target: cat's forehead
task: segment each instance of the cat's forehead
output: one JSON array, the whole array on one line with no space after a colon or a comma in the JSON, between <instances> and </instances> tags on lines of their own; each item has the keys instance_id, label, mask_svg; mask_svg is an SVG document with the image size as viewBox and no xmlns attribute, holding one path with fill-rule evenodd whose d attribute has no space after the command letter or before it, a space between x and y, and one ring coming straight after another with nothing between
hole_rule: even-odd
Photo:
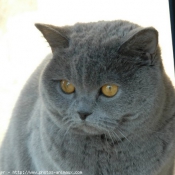
<instances>
[{"instance_id":1,"label":"cat's forehead","mask_svg":"<svg viewBox=\"0 0 175 175\"><path fill-rule=\"evenodd\" d=\"M70 40L69 41L69 47L74 48L74 50L78 51L85 50L85 48L88 52L90 50L94 51L96 48L101 47L101 49L105 48L105 47L113 44L116 48L117 51L117 47L122 44L122 38L123 38L132 30L138 27L138 25L123 21L116 21L108 22L102 21L97 23L92 23L82 24L82 23L72 26L71 31L69 35Z\"/></svg>"},{"instance_id":2,"label":"cat's forehead","mask_svg":"<svg viewBox=\"0 0 175 175\"><path fill-rule=\"evenodd\" d=\"M138 26L138 25L130 23L126 21L114 21L110 22L100 21L102 22L94 23L88 23L82 24L82 23L72 26L71 31L69 35L69 48L67 49L67 53L70 57L71 55L71 60L80 60L81 63L82 59L86 64L90 63L90 64L95 62L95 64L99 63L104 66L110 62L114 61L114 58L116 58L118 49L123 42L123 38L132 30L139 27Z\"/></svg>"},{"instance_id":3,"label":"cat's forehead","mask_svg":"<svg viewBox=\"0 0 175 175\"><path fill-rule=\"evenodd\" d=\"M58 67L62 70L61 74L64 74L63 78L65 78L80 86L86 86L96 87L104 84L109 82L115 82L120 73L128 69L127 64L124 65L121 63L126 61L120 58L118 54L118 50L123 41L122 39L132 30L138 27L138 25L122 21L117 21L115 22L103 22L83 24L77 24L71 27L71 31L69 34L69 47L62 52L57 54L61 58L57 58L59 63Z\"/></svg>"},{"instance_id":4,"label":"cat's forehead","mask_svg":"<svg viewBox=\"0 0 175 175\"><path fill-rule=\"evenodd\" d=\"M119 20L117 21L103 21L88 23L78 23L71 27L71 38L75 38L79 37L83 39L90 37L91 36L96 38L93 39L100 38L103 40L109 37L114 36L122 37L126 35L127 35L127 33L136 28L141 26L125 21L121 21Z\"/></svg>"},{"instance_id":5,"label":"cat's forehead","mask_svg":"<svg viewBox=\"0 0 175 175\"><path fill-rule=\"evenodd\" d=\"M118 60L118 49L121 44L121 38L125 36L129 31L138 26L125 22L104 22L84 24L79 24L75 25L70 36L70 44L67 50L67 54L69 58L71 73L76 80L89 84L99 84L108 81L112 81L113 74L115 74L117 67L121 67L117 64L120 64L120 60Z\"/></svg>"}]
</instances>

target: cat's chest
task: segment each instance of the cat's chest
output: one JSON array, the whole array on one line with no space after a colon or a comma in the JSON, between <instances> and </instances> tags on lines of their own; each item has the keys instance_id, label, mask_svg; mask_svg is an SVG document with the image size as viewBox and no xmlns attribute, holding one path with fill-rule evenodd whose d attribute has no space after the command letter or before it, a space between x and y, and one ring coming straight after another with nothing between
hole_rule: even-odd
<instances>
[{"instance_id":1,"label":"cat's chest","mask_svg":"<svg viewBox=\"0 0 175 175\"><path fill-rule=\"evenodd\" d=\"M126 140L121 143L117 144L106 142L108 141L103 141L99 138L91 139L87 137L82 138L80 137L73 137L69 138L64 138L64 140L58 147L59 152L59 156L61 159L61 170L77 171L81 171L88 175L91 174L106 175L110 174L111 175L126 175L130 173L135 175L146 174L153 168L153 164L157 164L161 151L162 151L161 147L162 146L158 147L152 144L150 148L147 148L143 145L131 144Z\"/></svg>"}]
</instances>

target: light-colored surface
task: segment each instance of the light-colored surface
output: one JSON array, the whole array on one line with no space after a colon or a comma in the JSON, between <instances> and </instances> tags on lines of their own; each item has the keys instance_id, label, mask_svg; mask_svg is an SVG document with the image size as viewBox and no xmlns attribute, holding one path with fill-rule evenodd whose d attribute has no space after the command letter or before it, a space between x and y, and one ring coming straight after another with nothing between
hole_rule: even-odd
<instances>
[{"instance_id":1,"label":"light-colored surface","mask_svg":"<svg viewBox=\"0 0 175 175\"><path fill-rule=\"evenodd\" d=\"M151 26L155 27L159 32L160 45L162 49L162 56L164 60L164 64L168 74L174 81L173 58L169 15L168 0L110 0L109 1L103 0L96 0L92 1L86 0L38 0L38 7L36 11L21 13L16 13L17 15L9 17L6 21L6 30L5 32L0 29L0 103L0 143L7 128L12 109L23 85L34 69L39 63L50 51L48 45L35 28L33 24L36 22L48 23L62 26L63 25L70 25L79 22L87 22L103 20L113 20L120 19L132 21L146 27Z\"/></svg>"}]
</instances>

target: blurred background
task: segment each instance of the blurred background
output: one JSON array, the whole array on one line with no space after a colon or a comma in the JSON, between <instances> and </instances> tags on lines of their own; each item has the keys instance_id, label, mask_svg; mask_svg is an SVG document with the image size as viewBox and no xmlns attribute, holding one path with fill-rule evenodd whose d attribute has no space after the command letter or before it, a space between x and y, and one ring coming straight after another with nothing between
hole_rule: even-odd
<instances>
[{"instance_id":1,"label":"blurred background","mask_svg":"<svg viewBox=\"0 0 175 175\"><path fill-rule=\"evenodd\" d=\"M156 28L159 32L159 41L162 51L162 56L167 73L173 82L174 84L174 77L173 56L171 36L169 12L169 5L167 0L98 0L25 0L0 0L0 143L7 128L13 107L21 89L32 72L41 61L51 50L39 31L35 28L34 23L38 22L41 23L46 23L60 26L67 25L71 25L77 22L89 22L103 20L115 20L119 19L131 21L145 27L152 26Z\"/></svg>"}]
</instances>

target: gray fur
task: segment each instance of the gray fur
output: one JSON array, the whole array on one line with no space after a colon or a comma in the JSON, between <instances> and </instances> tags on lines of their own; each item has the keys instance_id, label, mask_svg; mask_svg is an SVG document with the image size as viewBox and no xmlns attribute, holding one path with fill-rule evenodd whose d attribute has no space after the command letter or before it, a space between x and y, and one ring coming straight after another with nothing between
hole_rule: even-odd
<instances>
[{"instance_id":1,"label":"gray fur","mask_svg":"<svg viewBox=\"0 0 175 175\"><path fill-rule=\"evenodd\" d=\"M57 27L49 25L39 24L35 26L42 32L52 49L53 55L43 61L30 78L22 91L13 113L7 134L1 147L0 160L0 170L11 171L15 170L56 171L62 170L67 171L82 171L84 175L173 175L173 168L175 153L175 91L169 79L166 75L162 64L158 42L158 32L152 27L144 28L132 23L124 21L118 21L106 22L102 21L97 23L77 24L73 26ZM106 83L116 83L119 87L119 92L113 97L109 98L101 94L100 88ZM76 88L74 94L64 94L60 87L60 80L64 79L69 80ZM84 122L81 120L78 113L80 111L86 113L91 113Z\"/></svg>"}]
</instances>

